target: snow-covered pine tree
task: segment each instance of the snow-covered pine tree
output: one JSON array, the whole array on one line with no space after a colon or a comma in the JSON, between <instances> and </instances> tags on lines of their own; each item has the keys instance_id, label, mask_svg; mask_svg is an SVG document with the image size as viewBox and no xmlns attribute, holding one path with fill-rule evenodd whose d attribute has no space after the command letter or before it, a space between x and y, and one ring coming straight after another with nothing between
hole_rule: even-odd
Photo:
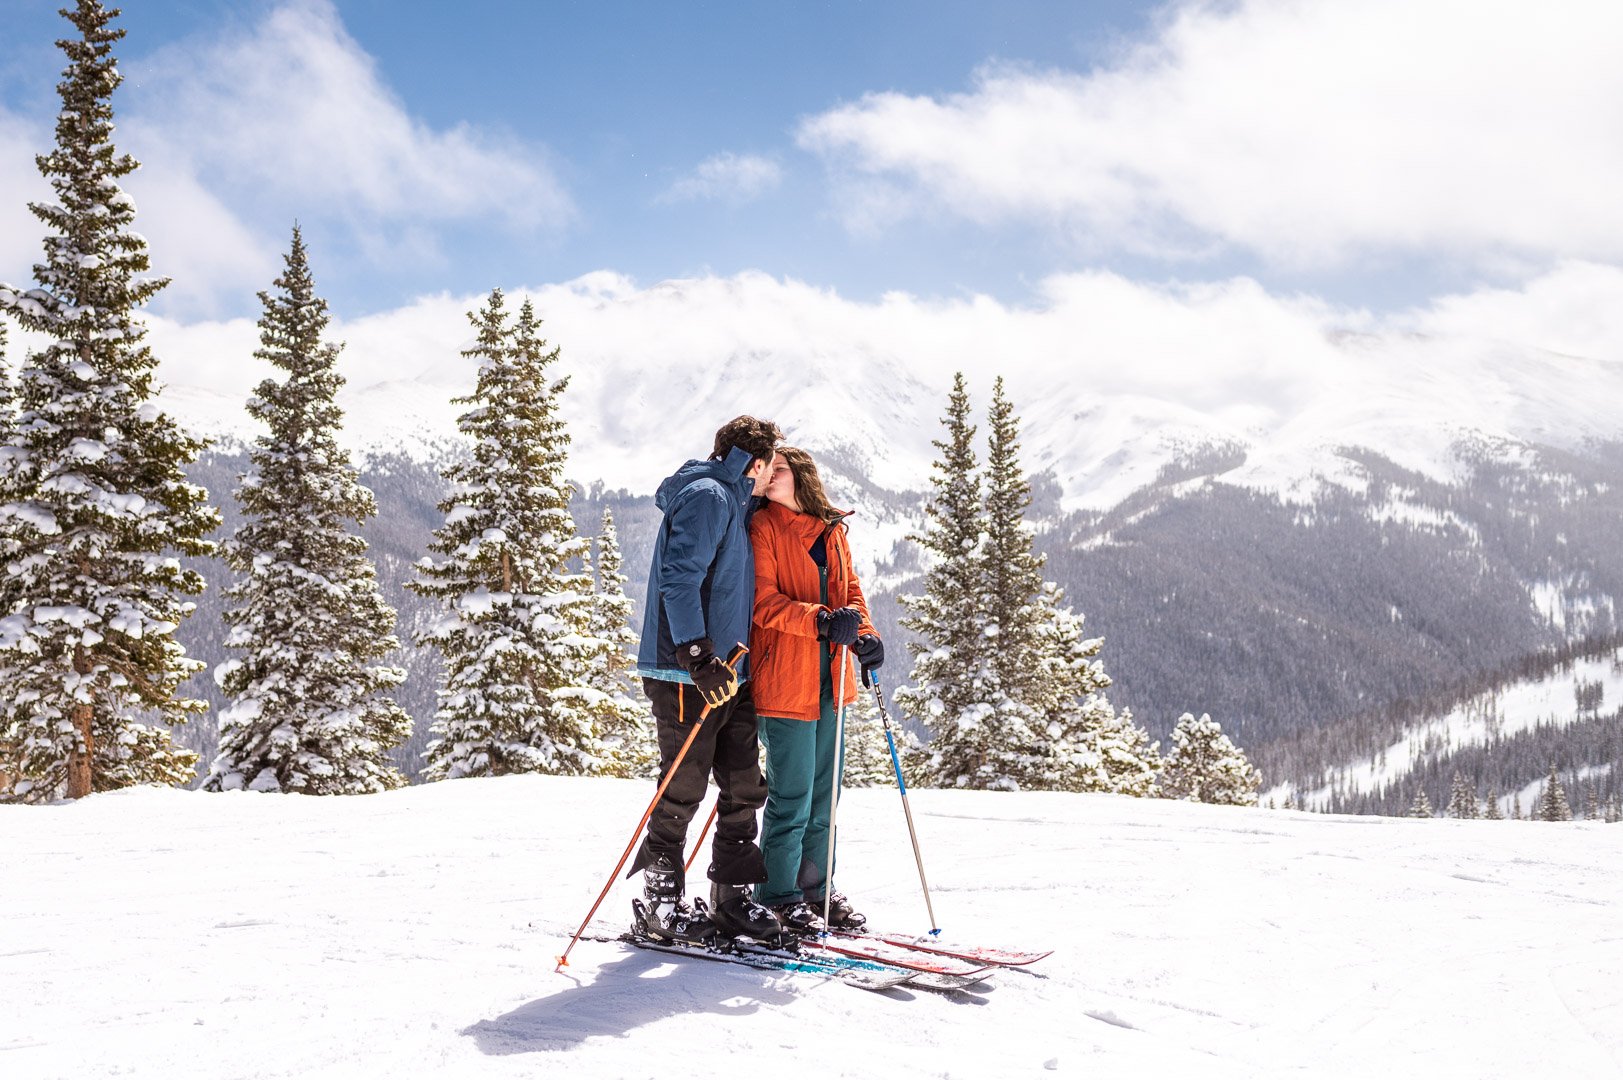
<instances>
[{"instance_id":1,"label":"snow-covered pine tree","mask_svg":"<svg viewBox=\"0 0 1623 1080\"><path fill-rule=\"evenodd\" d=\"M1423 788L1417 790L1415 798L1412 802L1406 816L1414 818L1431 818L1435 816L1433 807Z\"/></svg>"},{"instance_id":2,"label":"snow-covered pine tree","mask_svg":"<svg viewBox=\"0 0 1623 1080\"><path fill-rule=\"evenodd\" d=\"M882 719L871 688L859 686L856 701L845 710L845 751L844 784L850 787L895 785L895 772ZM917 739L898 724L892 716L892 732L904 770L904 779L912 782L913 778L908 772L909 763L916 762L920 747Z\"/></svg>"},{"instance_id":3,"label":"snow-covered pine tree","mask_svg":"<svg viewBox=\"0 0 1623 1080\"><path fill-rule=\"evenodd\" d=\"M1474 789L1457 770L1452 777L1449 800L1445 808L1445 816L1464 819L1477 819L1480 815L1479 807Z\"/></svg>"},{"instance_id":4,"label":"snow-covered pine tree","mask_svg":"<svg viewBox=\"0 0 1623 1080\"><path fill-rule=\"evenodd\" d=\"M1513 820L1522 820L1524 816L1519 791L1513 795L1510 817Z\"/></svg>"},{"instance_id":5,"label":"snow-covered pine tree","mask_svg":"<svg viewBox=\"0 0 1623 1080\"><path fill-rule=\"evenodd\" d=\"M1042 752L1026 715L999 708L1000 692L992 659L998 643L995 631L988 633L982 510L967 389L962 372L956 374L943 423L946 438L932 442L942 455L933 465L933 495L927 506L923 532L910 538L924 547L928 565L922 594L901 597L901 603L910 613L900 624L916 636L907 646L914 662L909 685L896 688L895 701L929 729L932 737L919 756L919 782L952 787L1016 789L1033 774Z\"/></svg>"},{"instance_id":6,"label":"snow-covered pine tree","mask_svg":"<svg viewBox=\"0 0 1623 1080\"><path fill-rule=\"evenodd\" d=\"M598 738L603 746L602 773L627 778L658 778L658 748L650 708L635 683L635 652L640 638L630 623L634 605L624 591L627 578L623 573L616 525L611 511L605 507L592 561L593 585L589 636L602 643L601 656L586 670L586 683L603 696L593 706Z\"/></svg>"},{"instance_id":7,"label":"snow-covered pine tree","mask_svg":"<svg viewBox=\"0 0 1623 1080\"><path fill-rule=\"evenodd\" d=\"M1063 593L1055 583L1045 582L1035 604L1039 612L1038 647L1031 666L1044 676L1033 688L1046 739L1047 787L1066 791L1114 793L1143 797L1153 795L1162 764L1158 746L1125 708L1118 714L1102 692L1112 684L1098 659L1104 639L1084 637L1082 616L1065 606Z\"/></svg>"},{"instance_id":8,"label":"snow-covered pine tree","mask_svg":"<svg viewBox=\"0 0 1623 1080\"><path fill-rule=\"evenodd\" d=\"M1572 820L1572 813L1565 790L1557 774L1556 767L1552 764L1537 805L1533 813L1534 819L1547 822L1568 821Z\"/></svg>"},{"instance_id":9,"label":"snow-covered pine tree","mask_svg":"<svg viewBox=\"0 0 1623 1080\"><path fill-rule=\"evenodd\" d=\"M1256 805L1260 776L1244 755L1221 730L1219 724L1203 713L1198 719L1186 712L1180 717L1172 733L1173 746L1167 755L1161 774L1161 791L1165 797L1205 803L1248 806Z\"/></svg>"},{"instance_id":10,"label":"snow-covered pine tree","mask_svg":"<svg viewBox=\"0 0 1623 1080\"><path fill-rule=\"evenodd\" d=\"M591 636L592 602L590 579L569 569L570 561L582 558L588 543L578 538L567 506L571 492L564 479L569 438L556 406L568 379L549 381L548 368L559 359L559 349L548 350L528 300L511 328L499 288L480 312L469 313L478 339L463 355L480 361L477 385L457 423L472 445L471 458L444 471L453 490L438 508L447 515L430 548L444 560L422 559L419 578L408 587L444 603L444 616L417 639L440 650L445 668L424 776L434 779L530 772L583 775L598 771L603 749L594 732L588 672L601 661L600 640Z\"/></svg>"},{"instance_id":11,"label":"snow-covered pine tree","mask_svg":"<svg viewBox=\"0 0 1623 1080\"><path fill-rule=\"evenodd\" d=\"M988 416L988 452L984 477L985 501L985 537L981 549L985 594L985 632L990 647L989 664L996 689L1016 705L1033 705L1044 697L1051 677L1044 664L1036 661L1051 642L1044 639L1038 599L1043 589L1042 569L1045 560L1034 549L1033 532L1024 515L1031 502L1031 488L1019 462L1018 420L1004 391L1003 378L997 377Z\"/></svg>"},{"instance_id":12,"label":"snow-covered pine tree","mask_svg":"<svg viewBox=\"0 0 1623 1080\"><path fill-rule=\"evenodd\" d=\"M1585 816L1587 820L1597 821L1603 818L1598 789L1595 781L1592 777L1586 784L1585 799Z\"/></svg>"},{"instance_id":13,"label":"snow-covered pine tree","mask_svg":"<svg viewBox=\"0 0 1623 1080\"><path fill-rule=\"evenodd\" d=\"M394 634L397 613L385 602L358 526L377 514L376 503L335 438L343 417L335 397L344 380L335 368L341 346L321 340L330 318L325 300L317 296L300 230L295 226L284 270L270 290L261 292L260 347L253 355L287 374L262 381L246 405L249 413L268 427L250 451L251 468L236 493L244 519L224 548L227 563L239 576L228 592L226 645L241 655L218 666L215 677L232 703L221 712L219 749L204 786L210 791L247 790L315 794L362 794L405 785L388 752L411 735L412 721L387 695L406 675L382 660L400 645Z\"/></svg>"},{"instance_id":14,"label":"snow-covered pine tree","mask_svg":"<svg viewBox=\"0 0 1623 1080\"><path fill-rule=\"evenodd\" d=\"M51 343L26 358L17 382L17 421L0 456L7 474L3 555L13 588L0 627L19 758L15 798L71 797L138 783L178 783L192 778L196 756L141 720L179 724L206 704L179 696L179 684L203 666L187 657L174 632L195 606L181 597L202 592L204 580L172 556L212 554L206 535L219 526L219 515L183 473L204 443L186 434L152 402L155 361L136 311L168 282L150 276L146 242L133 228L135 205L118 184L138 163L113 147L111 96L121 80L112 49L124 32L98 0L80 0L65 14L79 36L58 42L67 57L53 151L36 159L58 200L29 206L48 229L45 262L33 268L38 288L24 291L0 284L0 306Z\"/></svg>"},{"instance_id":15,"label":"snow-covered pine tree","mask_svg":"<svg viewBox=\"0 0 1623 1080\"><path fill-rule=\"evenodd\" d=\"M1488 820L1502 820L1504 815L1499 806L1499 801L1496 792L1490 789L1483 805L1484 806L1482 817Z\"/></svg>"}]
</instances>

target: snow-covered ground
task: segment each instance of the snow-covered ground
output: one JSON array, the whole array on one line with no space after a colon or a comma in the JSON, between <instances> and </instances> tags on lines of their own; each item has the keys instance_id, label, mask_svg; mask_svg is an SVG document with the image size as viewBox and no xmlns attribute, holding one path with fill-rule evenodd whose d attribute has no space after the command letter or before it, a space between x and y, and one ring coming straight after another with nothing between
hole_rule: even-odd
<instances>
[{"instance_id":1,"label":"snow-covered ground","mask_svg":"<svg viewBox=\"0 0 1623 1080\"><path fill-rule=\"evenodd\" d=\"M949 935L1057 951L1030 972L1005 972L975 993L867 992L819 980L667 958L610 944L580 944L565 975L552 962L601 885L650 792L645 783L528 777L447 782L373 797L325 798L133 790L47 808L0 806L0 1076L22 1080L98 1077L673 1077L714 1075L852 1077L1623 1077L1623 826L1333 817L1094 796L918 791L912 795L938 915ZM894 789L850 792L843 806L843 886L884 926L922 928L924 909ZM612 893L597 924L611 931L623 920L635 882Z\"/></svg>"}]
</instances>

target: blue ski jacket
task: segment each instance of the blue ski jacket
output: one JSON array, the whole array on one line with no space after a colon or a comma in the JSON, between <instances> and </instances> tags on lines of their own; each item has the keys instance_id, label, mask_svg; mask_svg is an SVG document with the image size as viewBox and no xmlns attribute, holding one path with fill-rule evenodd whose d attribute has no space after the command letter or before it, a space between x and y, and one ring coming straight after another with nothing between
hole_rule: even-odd
<instances>
[{"instance_id":1,"label":"blue ski jacket","mask_svg":"<svg viewBox=\"0 0 1623 1080\"><path fill-rule=\"evenodd\" d=\"M690 460L659 485L655 501L664 516L653 551L638 659L638 674L646 678L691 683L691 678L675 656L675 644L708 637L724 658L736 643L748 644L754 599L754 560L747 522L753 507L753 481L744 475L753 459L747 451L734 447L724 460ZM747 677L747 656L737 669L741 681Z\"/></svg>"}]
</instances>

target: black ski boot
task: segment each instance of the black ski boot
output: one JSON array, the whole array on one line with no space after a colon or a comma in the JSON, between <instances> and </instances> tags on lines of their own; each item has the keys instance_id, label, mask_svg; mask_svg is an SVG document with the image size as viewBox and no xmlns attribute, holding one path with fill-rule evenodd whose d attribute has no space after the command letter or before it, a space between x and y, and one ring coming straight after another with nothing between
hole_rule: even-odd
<instances>
[{"instance_id":1,"label":"black ski boot","mask_svg":"<svg viewBox=\"0 0 1623 1080\"><path fill-rule=\"evenodd\" d=\"M689 944L707 944L716 936L716 928L709 919L695 912L683 899L683 873L667 856L662 856L643 871L644 897L633 903L635 920L633 930L656 940Z\"/></svg>"},{"instance_id":2,"label":"black ski boot","mask_svg":"<svg viewBox=\"0 0 1623 1080\"><path fill-rule=\"evenodd\" d=\"M829 928L853 932L860 932L865 930L867 922L865 916L855 911L846 896L836 891L828 897L828 916L827 923ZM824 897L812 898L808 897L806 902L820 915L824 908Z\"/></svg>"},{"instance_id":3,"label":"black ski boot","mask_svg":"<svg viewBox=\"0 0 1623 1080\"><path fill-rule=\"evenodd\" d=\"M783 937L783 927L775 913L754 901L751 888L746 885L727 885L713 882L709 916L717 931L725 937L748 937L764 943L777 944Z\"/></svg>"},{"instance_id":4,"label":"black ski boot","mask_svg":"<svg viewBox=\"0 0 1623 1080\"><path fill-rule=\"evenodd\" d=\"M821 917L821 908L815 909L803 899L779 905L775 905L772 909L787 932L800 936L814 936L825 931L826 927Z\"/></svg>"}]
</instances>

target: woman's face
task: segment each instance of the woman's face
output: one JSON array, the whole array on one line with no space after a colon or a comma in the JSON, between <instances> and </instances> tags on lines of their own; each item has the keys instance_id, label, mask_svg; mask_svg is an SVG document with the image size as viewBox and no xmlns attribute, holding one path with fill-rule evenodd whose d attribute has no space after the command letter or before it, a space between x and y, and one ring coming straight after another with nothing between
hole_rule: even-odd
<instances>
[{"instance_id":1,"label":"woman's face","mask_svg":"<svg viewBox=\"0 0 1623 1080\"><path fill-rule=\"evenodd\" d=\"M781 453L773 457L769 472L769 477L765 495L768 500L778 503L798 512L801 509L796 498L793 473Z\"/></svg>"}]
</instances>

